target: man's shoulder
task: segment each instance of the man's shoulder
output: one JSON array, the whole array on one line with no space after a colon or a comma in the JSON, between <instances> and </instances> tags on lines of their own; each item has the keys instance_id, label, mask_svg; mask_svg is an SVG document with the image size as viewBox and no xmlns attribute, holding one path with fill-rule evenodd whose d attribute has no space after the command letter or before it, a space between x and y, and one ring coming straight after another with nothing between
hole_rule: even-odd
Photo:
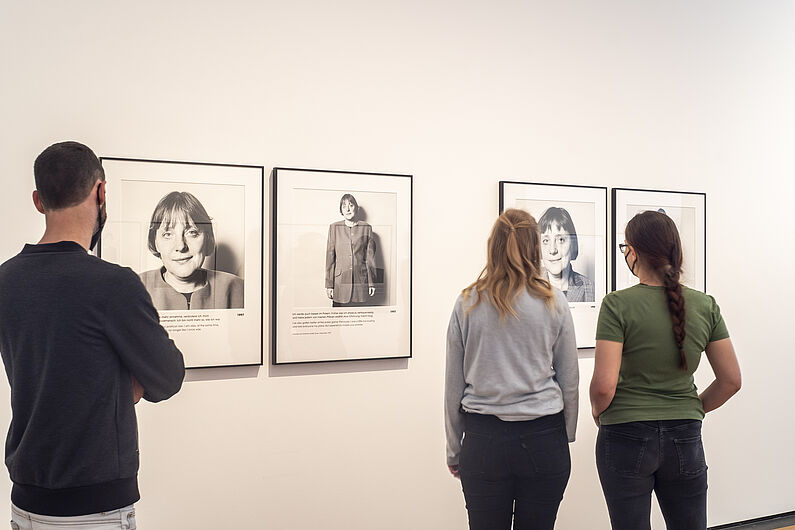
<instances>
[{"instance_id":1,"label":"man's shoulder","mask_svg":"<svg viewBox=\"0 0 795 530\"><path fill-rule=\"evenodd\" d=\"M58 300L57 305L64 311L69 312L71 308L92 304L104 306L114 301L121 306L141 297L146 292L138 275L129 268L105 261L95 256L85 253L74 253L70 255L59 254L41 255L32 259L23 254L10 259L0 267L0 288L3 300L21 302L43 296Z\"/></svg>"},{"instance_id":2,"label":"man's shoulder","mask_svg":"<svg viewBox=\"0 0 795 530\"><path fill-rule=\"evenodd\" d=\"M77 285L85 286L88 292L93 292L100 296L109 297L116 295L124 297L134 295L140 290L144 290L142 282L138 275L131 268L107 261L92 255L85 255L79 264L79 268L73 267L68 277L70 281L74 281Z\"/></svg>"},{"instance_id":3,"label":"man's shoulder","mask_svg":"<svg viewBox=\"0 0 795 530\"><path fill-rule=\"evenodd\" d=\"M0 272L2 272L12 268L18 263L20 262L21 258L21 254L17 254L13 256L0 263Z\"/></svg>"},{"instance_id":4,"label":"man's shoulder","mask_svg":"<svg viewBox=\"0 0 795 530\"><path fill-rule=\"evenodd\" d=\"M70 272L70 276L77 277L112 279L122 281L136 276L129 267L125 267L103 260L96 256L83 252L27 252L23 251L8 259L0 265L0 272L23 274L27 272L31 273L40 268L57 270L65 273Z\"/></svg>"},{"instance_id":5,"label":"man's shoulder","mask_svg":"<svg viewBox=\"0 0 795 530\"><path fill-rule=\"evenodd\" d=\"M138 276L131 268L110 262L104 260L96 256L88 255L87 268L91 266L91 272L101 274L107 277L114 278L123 281L128 281L135 278L137 280Z\"/></svg>"}]
</instances>

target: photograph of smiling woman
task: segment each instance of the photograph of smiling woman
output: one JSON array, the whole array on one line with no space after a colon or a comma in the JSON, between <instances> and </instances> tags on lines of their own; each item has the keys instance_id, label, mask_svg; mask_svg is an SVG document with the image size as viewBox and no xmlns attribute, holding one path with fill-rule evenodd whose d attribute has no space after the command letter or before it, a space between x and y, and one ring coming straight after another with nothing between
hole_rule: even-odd
<instances>
[{"instance_id":1,"label":"photograph of smiling woman","mask_svg":"<svg viewBox=\"0 0 795 530\"><path fill-rule=\"evenodd\" d=\"M237 309L244 307L244 281L234 274L205 268L205 259L216 251L216 242L211 218L199 200L189 192L172 191L160 199L154 210L149 225L147 243L149 251L163 262L159 269L143 272L140 276L156 308L160 310Z\"/></svg>"},{"instance_id":2,"label":"photograph of smiling woman","mask_svg":"<svg viewBox=\"0 0 795 530\"><path fill-rule=\"evenodd\" d=\"M538 224L541 237L542 263L548 279L553 286L563 291L569 302L595 302L595 296L594 283L589 277L574 270L571 263L576 260L579 254L579 243L576 230L571 216L566 209L558 207L549 207L539 219Z\"/></svg>"}]
</instances>

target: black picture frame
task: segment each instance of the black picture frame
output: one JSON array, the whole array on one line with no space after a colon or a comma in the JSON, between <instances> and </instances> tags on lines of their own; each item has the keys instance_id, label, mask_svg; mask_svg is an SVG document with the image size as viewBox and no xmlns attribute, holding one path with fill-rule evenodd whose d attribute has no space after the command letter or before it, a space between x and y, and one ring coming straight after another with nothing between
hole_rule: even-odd
<instances>
[{"instance_id":1,"label":"black picture frame","mask_svg":"<svg viewBox=\"0 0 795 530\"><path fill-rule=\"evenodd\" d=\"M577 241L587 241L587 245L578 244L578 254L571 262L579 262L577 271L572 263L567 264L579 284L577 289L567 289L566 293L574 322L578 350L595 348L595 333L601 299L607 294L608 280L607 251L608 241L607 187L555 183L512 181L499 181L499 213L508 208L518 208L526 210L539 222L548 208L555 206L563 209L572 227L585 226L586 233L582 234L580 228L574 228ZM583 256L579 255L579 249L587 250ZM542 243L542 264L545 254Z\"/></svg>"},{"instance_id":2,"label":"black picture frame","mask_svg":"<svg viewBox=\"0 0 795 530\"><path fill-rule=\"evenodd\" d=\"M145 248L141 237L128 238L130 224L140 231L147 230L151 214L144 216L147 206L153 206L164 189L179 189L193 194L200 203L208 204L216 241L214 274L237 263L240 272L244 270L242 307L223 307L176 309L158 307L157 296L153 298L163 325L184 355L186 369L220 368L264 365L263 291L265 167L257 165L103 156L101 160L108 184L108 219L97 247L97 257L129 267L144 276L146 256L136 260L134 248L126 245L128 239ZM224 264L219 264L221 251L227 256ZM233 345L228 336L239 337ZM137 200L151 194L151 199Z\"/></svg>"},{"instance_id":3,"label":"black picture frame","mask_svg":"<svg viewBox=\"0 0 795 530\"><path fill-rule=\"evenodd\" d=\"M707 283L707 254L706 250L707 234L707 199L706 192L629 188L612 188L611 199L611 227L612 247L611 290L619 290L638 283L636 278L630 279L628 271L624 269L624 259L617 245L624 241L623 230L627 221L637 212L650 209L661 209L674 220L679 230L684 256L684 271L682 281L683 285L705 292Z\"/></svg>"},{"instance_id":4,"label":"black picture frame","mask_svg":"<svg viewBox=\"0 0 795 530\"><path fill-rule=\"evenodd\" d=\"M279 365L412 358L413 182L413 176L408 174L274 167L271 178L271 324L272 334L271 363ZM337 281L337 255L336 235L340 221L344 195L353 195L356 203L357 228L347 228L351 244L350 269L364 262L359 274L350 273L350 295ZM363 287L361 279L365 276L368 282L374 278L373 293ZM327 287L330 266L334 272L331 288ZM366 258L374 241L373 259ZM363 240L368 240L366 251L360 248Z\"/></svg>"}]
</instances>

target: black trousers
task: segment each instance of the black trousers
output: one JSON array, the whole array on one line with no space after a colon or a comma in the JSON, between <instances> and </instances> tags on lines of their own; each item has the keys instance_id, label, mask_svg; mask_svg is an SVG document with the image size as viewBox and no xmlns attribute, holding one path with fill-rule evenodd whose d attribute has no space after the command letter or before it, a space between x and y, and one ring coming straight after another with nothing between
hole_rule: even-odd
<instances>
[{"instance_id":1,"label":"black trousers","mask_svg":"<svg viewBox=\"0 0 795 530\"><path fill-rule=\"evenodd\" d=\"M707 469L701 437L701 420L664 420L635 422L600 426L596 447L596 462L612 525L613 530L650 530L651 493L655 492L668 530L706 530Z\"/></svg>"},{"instance_id":2,"label":"black trousers","mask_svg":"<svg viewBox=\"0 0 795 530\"><path fill-rule=\"evenodd\" d=\"M471 530L510 530L512 522L515 530L553 529L559 505L569 478L571 465L563 412L529 421L507 422L490 415L465 414L465 431L459 463L461 479Z\"/></svg>"}]
</instances>

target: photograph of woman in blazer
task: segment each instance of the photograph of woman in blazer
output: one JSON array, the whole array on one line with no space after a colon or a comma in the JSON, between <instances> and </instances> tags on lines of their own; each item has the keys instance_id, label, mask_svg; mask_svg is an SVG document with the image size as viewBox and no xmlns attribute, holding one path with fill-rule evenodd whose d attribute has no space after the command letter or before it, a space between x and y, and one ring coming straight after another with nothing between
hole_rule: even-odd
<instances>
[{"instance_id":1,"label":"photograph of woman in blazer","mask_svg":"<svg viewBox=\"0 0 795 530\"><path fill-rule=\"evenodd\" d=\"M358 219L359 206L352 194L344 194L340 200L339 210L343 220L332 223L329 227L326 256L325 279L326 294L333 302L332 307L366 306L370 305L370 299L375 293L375 244L371 225Z\"/></svg>"}]
</instances>

